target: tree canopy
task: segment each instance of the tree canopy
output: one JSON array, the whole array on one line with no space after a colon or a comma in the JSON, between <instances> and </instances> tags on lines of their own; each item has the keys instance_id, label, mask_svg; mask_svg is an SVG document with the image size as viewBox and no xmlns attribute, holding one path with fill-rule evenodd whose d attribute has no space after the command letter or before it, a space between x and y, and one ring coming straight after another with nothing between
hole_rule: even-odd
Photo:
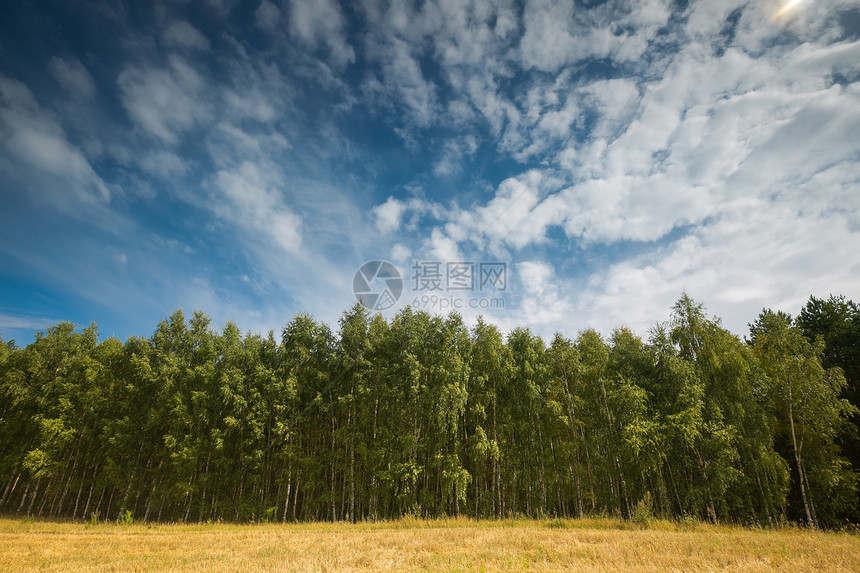
<instances>
[{"instance_id":1,"label":"tree canopy","mask_svg":"<svg viewBox=\"0 0 860 573\"><path fill-rule=\"evenodd\" d=\"M470 516L476 519L516 516L648 515L768 525L793 519L814 526L835 526L857 518L857 469L845 455L857 413L855 394L857 307L849 301L812 299L797 319L765 309L752 324L747 342L728 331L699 304L683 294L666 322L656 324L646 340L621 327L606 338L589 329L569 338L558 332L548 344L525 326L504 334L480 318L470 330L459 315L435 316L405 308L389 321L357 304L343 314L335 331L306 314L296 315L277 336L245 333L229 321L219 333L201 311L187 318L180 309L159 324L150 338L100 339L95 324L79 330L69 322L50 327L24 348L0 340L0 512L114 520L125 514L147 521L255 521L384 519L405 516Z\"/></svg>"}]
</instances>

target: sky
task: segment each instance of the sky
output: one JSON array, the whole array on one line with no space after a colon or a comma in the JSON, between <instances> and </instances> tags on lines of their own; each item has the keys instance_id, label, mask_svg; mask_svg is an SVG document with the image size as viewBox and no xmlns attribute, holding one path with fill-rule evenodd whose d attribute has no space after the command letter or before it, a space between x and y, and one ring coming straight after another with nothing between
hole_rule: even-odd
<instances>
[{"instance_id":1,"label":"sky","mask_svg":"<svg viewBox=\"0 0 860 573\"><path fill-rule=\"evenodd\" d=\"M0 24L0 338L27 345L36 332L60 321L99 325L102 337L147 336L176 309L205 311L219 329L230 319L245 331L277 332L300 311L332 326L360 295L388 319L405 306L445 314L456 309L470 325L480 314L506 331L522 325L545 337L595 328L605 335L624 325L644 338L684 291L740 336L764 306L796 314L810 295L860 297L860 4L855 0L462 1L206 0L148 2L27 0L6 4Z\"/></svg>"}]
</instances>

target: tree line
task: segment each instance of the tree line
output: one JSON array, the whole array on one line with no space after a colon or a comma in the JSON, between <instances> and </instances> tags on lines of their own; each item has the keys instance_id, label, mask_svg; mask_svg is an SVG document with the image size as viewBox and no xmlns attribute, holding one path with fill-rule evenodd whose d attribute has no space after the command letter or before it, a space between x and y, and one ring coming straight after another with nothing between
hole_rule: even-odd
<instances>
[{"instance_id":1,"label":"tree line","mask_svg":"<svg viewBox=\"0 0 860 573\"><path fill-rule=\"evenodd\" d=\"M525 327L506 335L480 318L471 330L456 313L443 318L405 308L389 321L357 305L342 315L336 332L304 313L293 317L278 337L243 332L230 321L219 333L201 311L187 319L180 309L160 323L151 338L100 339L95 325L78 330L70 322L51 326L24 348L0 341L0 513L85 519L118 519L123 515L146 521L228 521L365 520L412 517L469 516L475 518L610 515L633 519L636 515L774 525L790 520L817 526L838 526L857 519L857 371L860 342L860 309L845 297L811 298L797 318L764 309L742 341L685 294L674 305L670 319L653 327L646 341L621 327L606 338L590 329L571 339L557 333L548 344Z\"/></svg>"}]
</instances>

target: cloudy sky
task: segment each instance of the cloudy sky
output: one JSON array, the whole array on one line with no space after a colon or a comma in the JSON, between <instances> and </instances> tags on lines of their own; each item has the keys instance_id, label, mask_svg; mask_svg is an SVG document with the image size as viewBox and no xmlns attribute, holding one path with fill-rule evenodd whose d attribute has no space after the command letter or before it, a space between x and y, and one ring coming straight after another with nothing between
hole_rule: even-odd
<instances>
[{"instance_id":1,"label":"cloudy sky","mask_svg":"<svg viewBox=\"0 0 860 573\"><path fill-rule=\"evenodd\" d=\"M407 303L438 312L443 304L480 305L493 295L497 309L462 308L467 320L481 314L505 329L526 324L544 336L627 325L643 336L685 290L739 335L763 306L796 313L810 294L860 296L860 7L855 0L545 1L426 0L409 2L313 0L115 2L10 2L0 23L0 337L28 344L34 331L61 320L99 324L103 336L147 335L176 308L205 310L220 328L228 318L251 331L279 330L296 312L306 311L331 324L354 302L354 275L365 261L388 260L402 272L403 292L386 317ZM418 288L435 261L448 281L448 263L474 263L473 291ZM506 290L479 288L481 262L506 264Z\"/></svg>"}]
</instances>

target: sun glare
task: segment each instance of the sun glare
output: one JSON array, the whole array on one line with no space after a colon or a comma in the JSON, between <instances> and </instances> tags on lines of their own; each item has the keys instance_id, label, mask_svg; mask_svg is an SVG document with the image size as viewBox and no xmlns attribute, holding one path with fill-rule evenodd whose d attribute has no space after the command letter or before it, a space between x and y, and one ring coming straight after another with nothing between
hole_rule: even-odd
<instances>
[{"instance_id":1,"label":"sun glare","mask_svg":"<svg viewBox=\"0 0 860 573\"><path fill-rule=\"evenodd\" d=\"M774 14L773 18L778 19L782 17L788 13L799 4L804 0L790 0L785 4Z\"/></svg>"}]
</instances>

